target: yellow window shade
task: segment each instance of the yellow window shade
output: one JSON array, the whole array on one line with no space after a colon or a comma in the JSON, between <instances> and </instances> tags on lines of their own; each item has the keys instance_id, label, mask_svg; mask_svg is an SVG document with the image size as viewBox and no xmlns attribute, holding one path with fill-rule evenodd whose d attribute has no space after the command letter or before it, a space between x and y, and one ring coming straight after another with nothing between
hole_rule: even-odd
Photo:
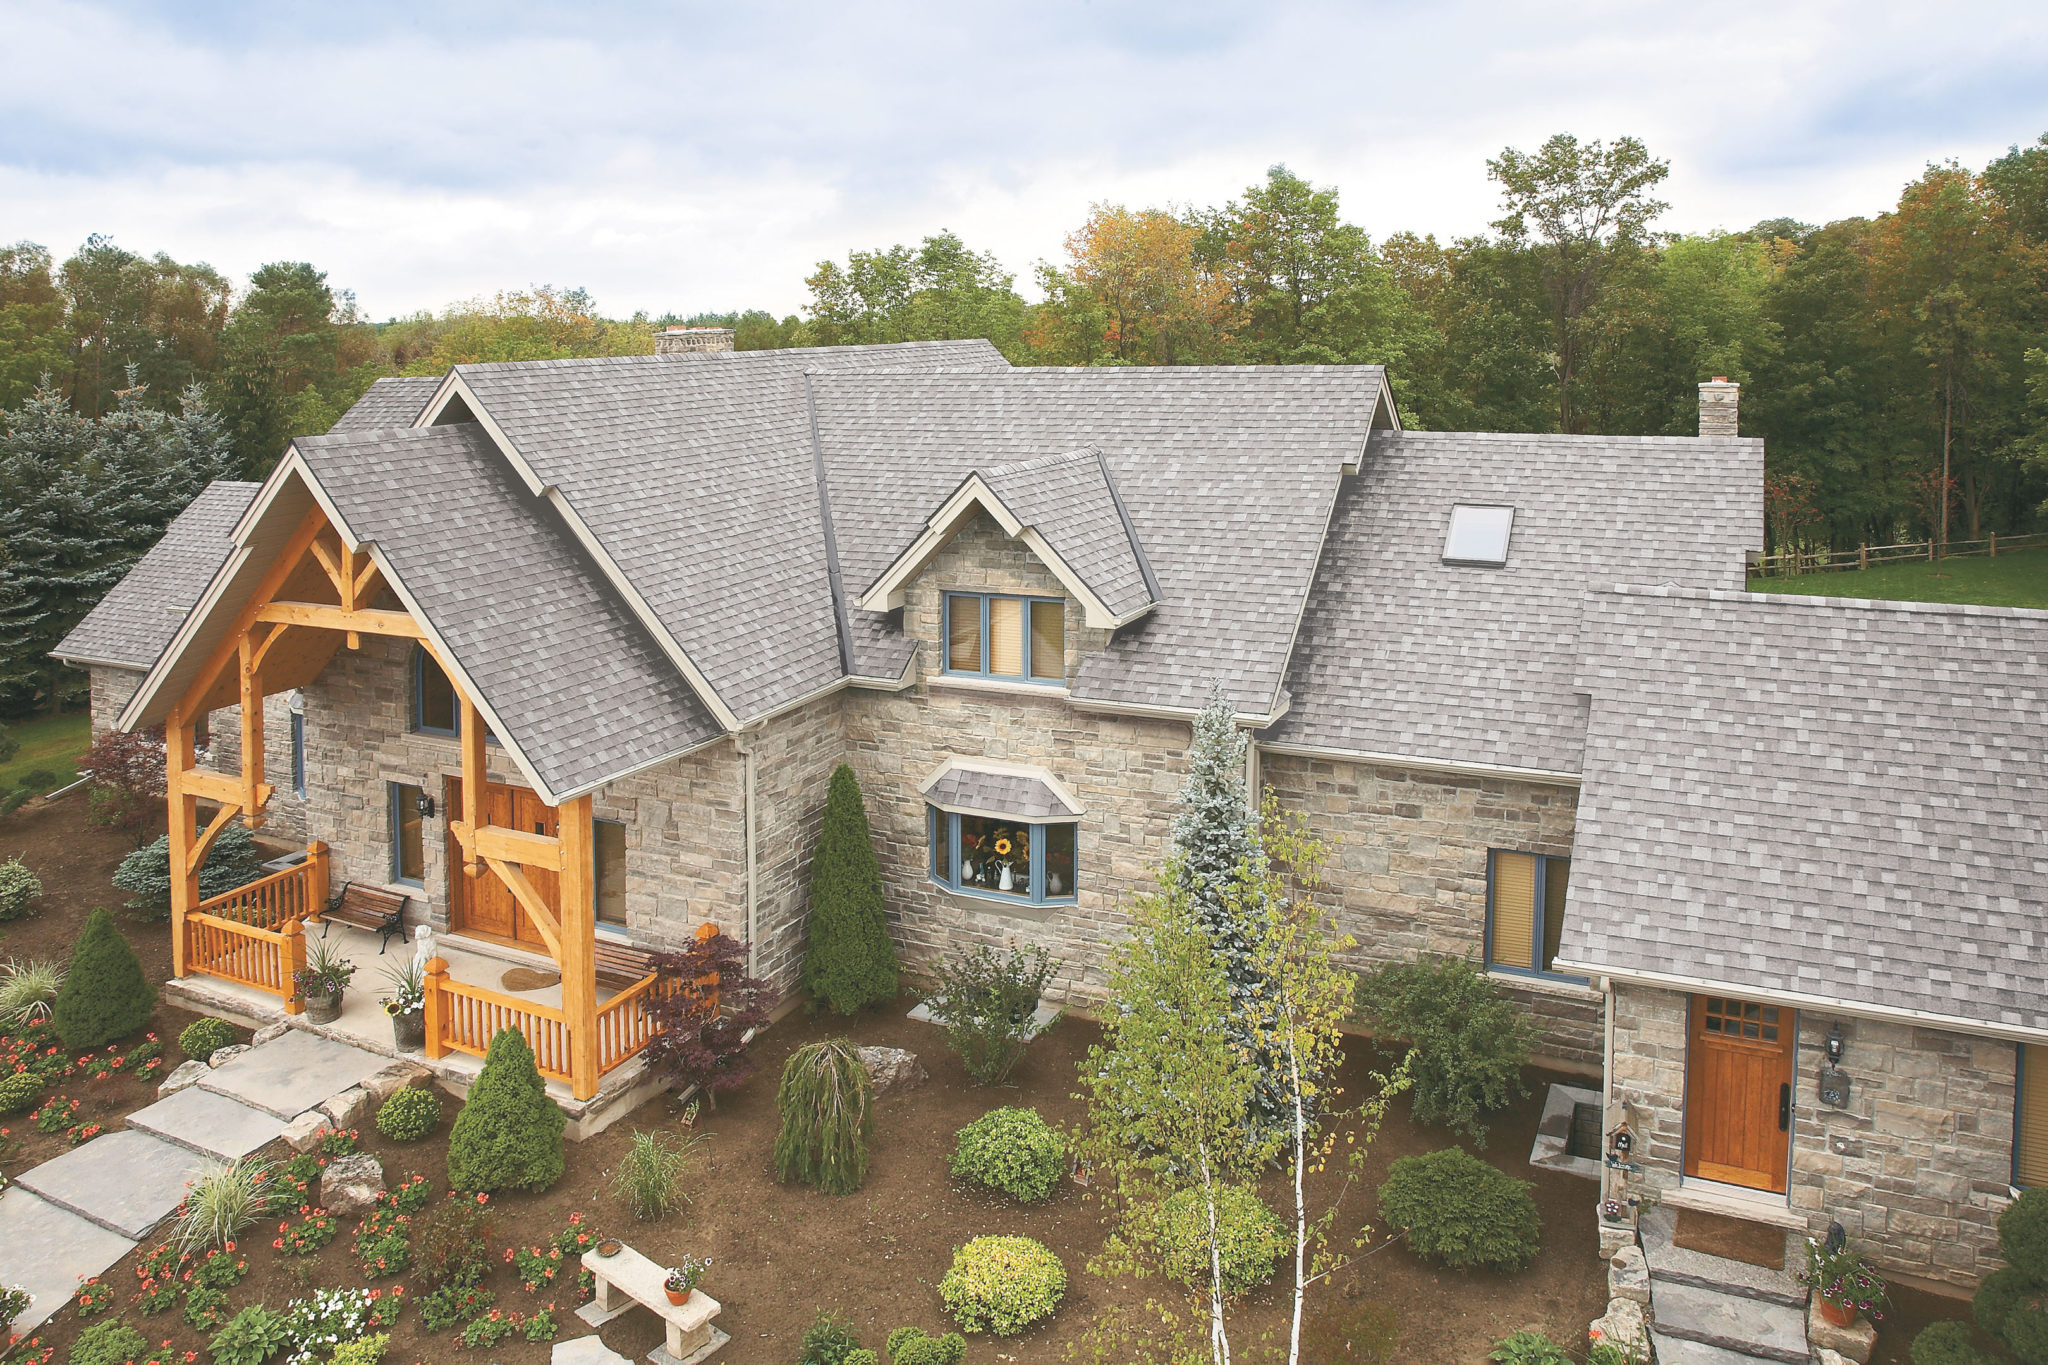
<instances>
[{"instance_id":1,"label":"yellow window shade","mask_svg":"<svg viewBox=\"0 0 2048 1365\"><path fill-rule=\"evenodd\" d=\"M2018 1119L2016 1139L2016 1184L2029 1187L2048 1186L2048 1047L2028 1043L2024 1048L2022 1083L2018 1101Z\"/></svg>"},{"instance_id":2,"label":"yellow window shade","mask_svg":"<svg viewBox=\"0 0 2048 1365\"><path fill-rule=\"evenodd\" d=\"M972 598L955 598L949 602L949 634L947 668L958 671L979 672L981 667L980 646L980 600Z\"/></svg>"},{"instance_id":3,"label":"yellow window shade","mask_svg":"<svg viewBox=\"0 0 2048 1365\"><path fill-rule=\"evenodd\" d=\"M1031 669L1033 678L1043 680L1058 680L1064 678L1064 603L1044 601L1030 603L1032 636Z\"/></svg>"},{"instance_id":4,"label":"yellow window shade","mask_svg":"<svg viewBox=\"0 0 2048 1365\"><path fill-rule=\"evenodd\" d=\"M1024 635L1023 614L1024 602L1013 598L991 598L989 602L989 626L990 674L995 675L1020 677L1024 674L1023 661Z\"/></svg>"},{"instance_id":5,"label":"yellow window shade","mask_svg":"<svg viewBox=\"0 0 2048 1365\"><path fill-rule=\"evenodd\" d=\"M1536 857L1526 854L1495 852L1492 856L1492 908L1490 961L1503 966L1530 969L1534 964Z\"/></svg>"}]
</instances>

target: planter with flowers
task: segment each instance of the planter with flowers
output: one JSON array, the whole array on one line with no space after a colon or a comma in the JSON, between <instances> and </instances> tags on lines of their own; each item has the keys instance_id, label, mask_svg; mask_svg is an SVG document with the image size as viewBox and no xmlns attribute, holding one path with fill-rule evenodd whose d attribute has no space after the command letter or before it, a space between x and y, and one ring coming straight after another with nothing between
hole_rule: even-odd
<instances>
[{"instance_id":1,"label":"planter with flowers","mask_svg":"<svg viewBox=\"0 0 2048 1365\"><path fill-rule=\"evenodd\" d=\"M395 1045L401 1051L418 1051L424 1048L424 965L417 956L387 966L384 973L390 993L381 1003L393 1024Z\"/></svg>"},{"instance_id":2,"label":"planter with flowers","mask_svg":"<svg viewBox=\"0 0 2048 1365\"><path fill-rule=\"evenodd\" d=\"M681 1305L687 1302L696 1289L712 1262L708 1257L702 1258L687 1255L675 1266L670 1268L663 1285L671 1305Z\"/></svg>"},{"instance_id":3,"label":"planter with flowers","mask_svg":"<svg viewBox=\"0 0 2048 1365\"><path fill-rule=\"evenodd\" d=\"M1806 1268L1797 1274L1799 1281L1811 1289L1816 1307L1824 1319L1839 1327L1852 1327L1860 1314L1867 1314L1873 1322L1881 1322L1890 1306L1885 1281L1867 1264L1862 1253L1848 1247L1837 1231L1826 1240L1808 1239Z\"/></svg>"},{"instance_id":4,"label":"planter with flowers","mask_svg":"<svg viewBox=\"0 0 2048 1365\"><path fill-rule=\"evenodd\" d=\"M306 964L292 974L294 989L304 1003L309 1022L323 1024L334 1022L340 1016L344 991L357 969L325 937L308 941Z\"/></svg>"}]
</instances>

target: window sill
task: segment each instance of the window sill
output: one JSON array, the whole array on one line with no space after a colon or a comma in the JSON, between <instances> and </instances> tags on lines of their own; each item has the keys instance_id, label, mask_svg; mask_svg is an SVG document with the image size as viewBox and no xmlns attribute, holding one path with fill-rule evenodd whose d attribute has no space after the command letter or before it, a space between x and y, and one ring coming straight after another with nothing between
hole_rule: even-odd
<instances>
[{"instance_id":1,"label":"window sill","mask_svg":"<svg viewBox=\"0 0 2048 1365\"><path fill-rule=\"evenodd\" d=\"M1067 699L1071 690L1063 683L1036 683L1020 680L994 679L947 673L936 673L926 680L933 687L956 688L965 691L979 691L1048 698Z\"/></svg>"},{"instance_id":2,"label":"window sill","mask_svg":"<svg viewBox=\"0 0 2048 1365\"><path fill-rule=\"evenodd\" d=\"M1489 966L1485 969L1488 979L1497 984L1523 987L1539 993L1580 1000L1597 1000L1602 998L1600 992L1588 981L1567 977L1521 972Z\"/></svg>"},{"instance_id":3,"label":"window sill","mask_svg":"<svg viewBox=\"0 0 2048 1365\"><path fill-rule=\"evenodd\" d=\"M1042 902L1021 900L998 893L986 893L961 889L928 877L927 884L936 890L974 910L1045 923L1061 911L1071 907L1076 903L1073 898Z\"/></svg>"}]
</instances>

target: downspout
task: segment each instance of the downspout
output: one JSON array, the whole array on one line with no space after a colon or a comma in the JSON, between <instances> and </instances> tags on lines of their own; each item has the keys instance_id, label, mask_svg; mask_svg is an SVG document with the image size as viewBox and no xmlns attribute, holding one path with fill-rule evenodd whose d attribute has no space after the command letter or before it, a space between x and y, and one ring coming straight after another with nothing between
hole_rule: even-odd
<instances>
[{"instance_id":1,"label":"downspout","mask_svg":"<svg viewBox=\"0 0 2048 1365\"><path fill-rule=\"evenodd\" d=\"M1603 1113L1611 1105L1618 1103L1614 1089L1613 1072L1615 1037L1615 989L1611 976L1601 976L1600 981L1603 998L1604 1032L1602 1078L1603 1088ZM1610 1186L1620 1173L1607 1163L1604 1149L1606 1140L1602 1133L1601 1200L1618 1197ZM1626 1104L1622 1104L1618 1120L1609 1117L1605 1130L1609 1132L1627 1120Z\"/></svg>"},{"instance_id":2,"label":"downspout","mask_svg":"<svg viewBox=\"0 0 2048 1365\"><path fill-rule=\"evenodd\" d=\"M745 881L745 910L749 976L758 976L758 891L755 735L736 732L733 742L742 762Z\"/></svg>"}]
</instances>

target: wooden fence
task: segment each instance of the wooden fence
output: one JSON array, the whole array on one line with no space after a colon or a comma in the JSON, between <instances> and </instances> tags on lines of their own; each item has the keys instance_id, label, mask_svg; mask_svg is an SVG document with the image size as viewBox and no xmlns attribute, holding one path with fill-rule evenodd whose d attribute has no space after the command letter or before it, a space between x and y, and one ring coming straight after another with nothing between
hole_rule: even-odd
<instances>
[{"instance_id":1,"label":"wooden fence","mask_svg":"<svg viewBox=\"0 0 2048 1365\"><path fill-rule=\"evenodd\" d=\"M1937 541L1913 542L1882 546L1860 545L1853 551L1826 548L1801 549L1751 557L1747 570L1749 578L1785 577L1844 570L1859 570L1885 564L1915 561L1934 561L1943 558L1996 557L2000 552L2048 545L2048 533L2039 532L2001 537L1994 533L1982 539L1948 542L1945 548Z\"/></svg>"}]
</instances>

